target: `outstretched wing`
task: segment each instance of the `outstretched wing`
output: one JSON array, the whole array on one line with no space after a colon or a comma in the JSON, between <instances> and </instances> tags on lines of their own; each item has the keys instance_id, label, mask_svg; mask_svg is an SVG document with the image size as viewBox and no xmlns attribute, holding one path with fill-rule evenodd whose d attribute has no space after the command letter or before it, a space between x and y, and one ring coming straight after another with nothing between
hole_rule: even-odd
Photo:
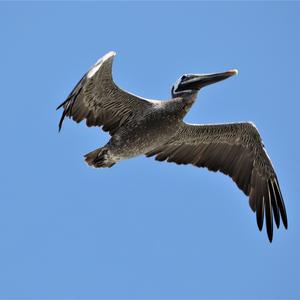
<instances>
[{"instance_id":1,"label":"outstretched wing","mask_svg":"<svg viewBox=\"0 0 300 300\"><path fill-rule=\"evenodd\" d=\"M87 126L102 126L103 131L109 131L110 135L114 134L119 127L126 122L129 122L138 116L142 117L148 108L152 108L152 103L120 89L114 82L112 76L112 65L115 52L108 52L105 56L98 60L96 64L86 73L66 99L57 109L63 107L64 110L59 125L60 130L65 117L69 117L78 123L85 119Z\"/></svg>"},{"instance_id":2,"label":"outstretched wing","mask_svg":"<svg viewBox=\"0 0 300 300\"><path fill-rule=\"evenodd\" d=\"M265 214L266 218L266 226L269 239L272 242L273 230L273 215L278 228L280 224L280 215L286 229L288 225L286 212L277 177L274 170L271 162L265 150L259 133L254 125L250 123L237 123L233 124L207 125L192 125L184 124L175 136L167 143L146 154L147 156L151 156L155 155L157 160L161 161L174 162L178 164L192 164L198 167L206 167L212 171L220 171L232 178L240 189L249 197L249 205L256 214L258 227L261 231Z\"/></svg>"}]
</instances>

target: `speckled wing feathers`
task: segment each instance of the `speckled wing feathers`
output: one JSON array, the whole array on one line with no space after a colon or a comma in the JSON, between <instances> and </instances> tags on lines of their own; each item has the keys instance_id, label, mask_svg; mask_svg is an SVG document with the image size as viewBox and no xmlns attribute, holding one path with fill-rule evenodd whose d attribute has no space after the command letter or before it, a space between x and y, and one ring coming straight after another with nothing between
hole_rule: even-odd
<instances>
[{"instance_id":1,"label":"speckled wing feathers","mask_svg":"<svg viewBox=\"0 0 300 300\"><path fill-rule=\"evenodd\" d=\"M146 110L152 106L151 102L126 92L117 87L112 78L112 64L115 53L110 51L94 65L82 78L67 98L57 109L63 107L64 109L59 125L60 130L65 117L71 117L75 122L80 122L85 119L87 126L102 126L103 131L108 131L111 135L115 133L118 128L122 126L125 122L129 122L137 117L141 117Z\"/></svg>"},{"instance_id":2,"label":"speckled wing feathers","mask_svg":"<svg viewBox=\"0 0 300 300\"><path fill-rule=\"evenodd\" d=\"M280 215L284 225L287 229L287 218L284 204L280 190L279 184L271 162L265 150L258 132L255 126L250 123L235 123L233 124L207 125L192 125L184 124L177 134L167 143L146 154L146 156L151 156L155 155L157 160L161 161L174 162L178 164L191 164L198 167L205 167L212 171L220 171L232 178L240 189L249 197L249 202L251 209L256 213L258 226L261 231L263 226L264 214L266 218L266 226L269 239L272 242L273 230L273 217L278 228L280 226Z\"/></svg>"}]
</instances>

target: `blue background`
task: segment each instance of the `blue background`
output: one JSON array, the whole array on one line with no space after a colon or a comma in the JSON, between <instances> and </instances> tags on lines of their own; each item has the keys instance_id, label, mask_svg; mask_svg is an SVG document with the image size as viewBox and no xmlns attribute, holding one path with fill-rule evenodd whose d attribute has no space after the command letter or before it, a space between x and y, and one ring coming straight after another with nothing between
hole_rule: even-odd
<instances>
[{"instance_id":1,"label":"blue background","mask_svg":"<svg viewBox=\"0 0 300 300\"><path fill-rule=\"evenodd\" d=\"M0 298L300 298L299 275L300 259L299 176L299 104L300 2L261 2L117 3L16 3L0 3L1 69L1 167L0 234ZM114 79L124 89L148 98L168 99L172 85L181 74L224 71L233 68L239 68L239 75L223 82L205 88L185 120L195 123L244 121L251 120L257 125L278 174L289 218L289 230L276 230L273 243L269 244L266 233L258 231L254 214L250 210L247 199L228 177L202 169L157 162L142 157L122 162L110 169L91 169L83 161L83 155L105 143L109 137L97 129L67 120L60 135L57 126L61 112L55 111L79 79L96 60L110 50L115 50Z\"/></svg>"}]
</instances>

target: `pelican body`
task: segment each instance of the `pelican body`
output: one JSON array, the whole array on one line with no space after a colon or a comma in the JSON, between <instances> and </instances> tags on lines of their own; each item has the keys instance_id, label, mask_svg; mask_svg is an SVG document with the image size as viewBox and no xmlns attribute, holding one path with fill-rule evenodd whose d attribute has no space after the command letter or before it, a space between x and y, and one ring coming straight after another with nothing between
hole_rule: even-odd
<instances>
[{"instance_id":1,"label":"pelican body","mask_svg":"<svg viewBox=\"0 0 300 300\"><path fill-rule=\"evenodd\" d=\"M119 161L141 155L154 156L159 161L174 162L178 164L191 164L198 167L205 167L212 171L220 171L232 178L240 189L249 197L249 203L251 208L256 214L257 223L260 230L262 229L265 215L267 233L271 243L273 236L273 217L278 228L281 220L287 229L287 216L278 180L270 159L267 154L258 131L251 122L207 125L186 124L183 119L195 101L199 90L207 85L226 79L238 73L236 69L221 73L209 74L185 74L179 78L171 90L172 98L166 101L151 100L136 96L119 88L114 82L112 76L112 65L115 52L109 52L103 57L85 74L66 99L58 108L64 108L59 125L60 130L65 117L69 117L78 123L85 119L87 126L98 126L110 133L111 138L107 144L85 155L85 159L88 165L98 168L111 167Z\"/></svg>"},{"instance_id":2,"label":"pelican body","mask_svg":"<svg viewBox=\"0 0 300 300\"><path fill-rule=\"evenodd\" d=\"M104 161L92 160L94 155L90 156L88 154L86 159L89 164L98 167L110 166L114 163L120 160L126 159L147 153L157 148L162 143L166 143L169 139L177 133L180 127L182 120L189 105L184 99L175 99L161 104L157 103L154 107L144 111L144 114L140 116L133 121L125 125L114 134L108 144L104 148L108 150Z\"/></svg>"}]
</instances>

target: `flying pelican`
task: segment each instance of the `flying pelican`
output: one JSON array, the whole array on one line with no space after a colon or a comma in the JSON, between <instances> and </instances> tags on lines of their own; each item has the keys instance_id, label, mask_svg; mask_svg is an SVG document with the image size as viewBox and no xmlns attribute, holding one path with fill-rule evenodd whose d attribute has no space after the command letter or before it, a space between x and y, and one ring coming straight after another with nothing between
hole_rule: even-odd
<instances>
[{"instance_id":1,"label":"flying pelican","mask_svg":"<svg viewBox=\"0 0 300 300\"><path fill-rule=\"evenodd\" d=\"M209 74L186 74L180 77L171 90L172 99L167 101L151 100L136 96L119 88L114 82L112 76L112 65L115 52L111 51L97 61L78 83L63 103L57 107L64 109L59 124L60 131L65 117L71 118L78 123L85 119L87 126L98 126L110 133L111 138L106 145L85 155L85 160L87 164L96 168L111 167L119 161L140 155L155 156L158 161L174 162L178 164L191 164L198 167L205 167L212 171L219 171L231 177L237 185L249 198L249 204L256 216L258 228L262 230L265 215L268 238L272 243L273 233L273 216L278 229L281 218L285 228L288 228L287 214L276 174L258 131L254 124L250 122L206 125L202 124L186 124L183 119L195 101L199 90L205 86L228 78L238 73L236 69L221 73Z\"/></svg>"}]
</instances>

